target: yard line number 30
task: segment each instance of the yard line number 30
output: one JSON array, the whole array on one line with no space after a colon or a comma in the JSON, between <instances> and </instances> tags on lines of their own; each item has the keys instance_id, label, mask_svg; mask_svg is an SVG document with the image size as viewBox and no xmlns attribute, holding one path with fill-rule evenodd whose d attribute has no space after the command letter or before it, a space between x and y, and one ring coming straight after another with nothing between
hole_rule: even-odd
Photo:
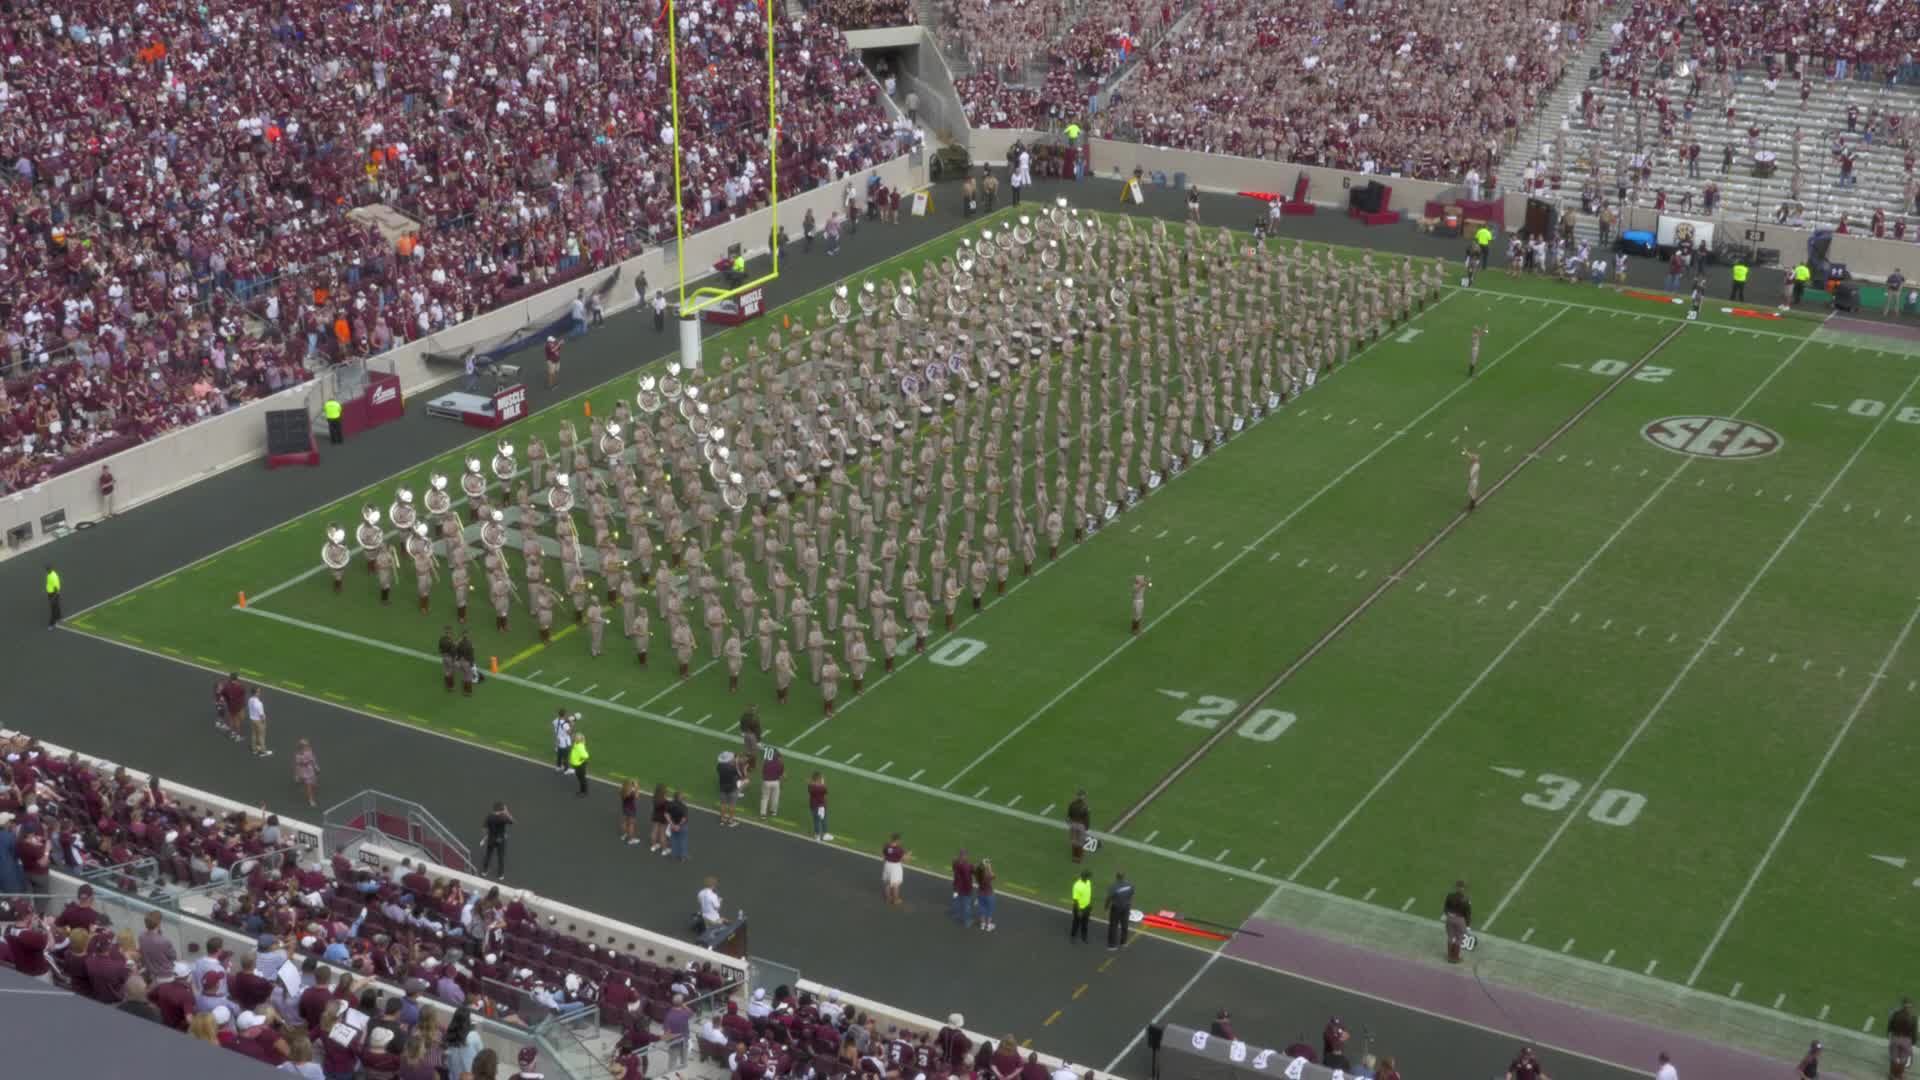
<instances>
[{"instance_id":1,"label":"yard line number 30","mask_svg":"<svg viewBox=\"0 0 1920 1080\"><path fill-rule=\"evenodd\" d=\"M1599 792L1587 808L1586 815L1596 823L1619 827L1629 826L1637 819L1647 803L1645 795L1610 787ZM1540 790L1522 794L1521 801L1524 805L1551 812L1561 812L1573 803L1584 785L1578 780L1555 774L1539 774L1533 779Z\"/></svg>"}]
</instances>

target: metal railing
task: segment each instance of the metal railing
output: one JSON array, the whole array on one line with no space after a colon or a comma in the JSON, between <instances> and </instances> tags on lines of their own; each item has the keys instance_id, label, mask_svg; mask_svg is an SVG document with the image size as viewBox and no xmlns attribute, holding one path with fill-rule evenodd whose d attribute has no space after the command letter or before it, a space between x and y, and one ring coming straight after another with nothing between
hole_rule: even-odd
<instances>
[{"instance_id":1,"label":"metal railing","mask_svg":"<svg viewBox=\"0 0 1920 1080\"><path fill-rule=\"evenodd\" d=\"M421 804L379 791L367 789L325 810L321 823L324 850L331 854L357 843L377 837L404 845L440 865L468 873L474 870L470 849Z\"/></svg>"}]
</instances>

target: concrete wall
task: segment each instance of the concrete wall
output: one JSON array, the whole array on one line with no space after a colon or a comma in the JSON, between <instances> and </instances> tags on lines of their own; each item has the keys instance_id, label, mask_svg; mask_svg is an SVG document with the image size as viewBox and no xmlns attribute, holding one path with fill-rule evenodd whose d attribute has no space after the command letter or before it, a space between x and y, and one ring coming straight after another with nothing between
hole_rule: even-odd
<instances>
[{"instance_id":1,"label":"concrete wall","mask_svg":"<svg viewBox=\"0 0 1920 1080\"><path fill-rule=\"evenodd\" d=\"M906 26L844 31L848 46L856 50L880 48L899 48L920 44L924 35L924 29L915 23Z\"/></svg>"},{"instance_id":2,"label":"concrete wall","mask_svg":"<svg viewBox=\"0 0 1920 1080\"><path fill-rule=\"evenodd\" d=\"M225 469L265 457L265 412L276 409L304 408L317 425L326 390L321 380L242 406L226 414L175 431L105 459L116 477L116 510L123 510L165 495ZM617 271L610 267L490 312L422 340L408 343L370 360L369 367L398 374L405 394L412 397L459 374L456 370L427 365L425 352L458 352L471 344L494 341L528 326L548 321L564 308L578 288L595 288ZM0 534L26 522L34 525L34 535L25 545L0 551L0 559L20 554L48 540L38 526L45 515L64 510L68 526L98 518L102 512L96 488L97 465L59 475L37 486L0 498ZM765 209L687 238L685 261L689 278L704 277L732 243L743 243L750 253L764 253L769 247L775 209ZM618 266L624 282L609 298L606 309L613 314L636 304L631 285L643 270L650 282L664 286L676 279L671 245L648 251ZM842 185L833 184L780 201L778 216L791 237L799 237L799 224L809 207L822 222L839 203ZM925 163L922 155L910 155L882 164L874 170L888 186L910 191L925 184Z\"/></svg>"},{"instance_id":3,"label":"concrete wall","mask_svg":"<svg viewBox=\"0 0 1920 1080\"><path fill-rule=\"evenodd\" d=\"M1920 243L1910 240L1875 239L1869 234L1834 235L1829 252L1829 260L1846 265L1854 277L1880 281L1898 267L1910 279L1920 276ZM1756 223L1727 215L1711 218L1718 223L1717 234L1732 242L1750 242L1757 246L1779 250L1782 267L1791 267L1805 258L1813 230L1774 225L1771 221ZM1655 231L1659 215L1648 209L1635 209L1626 215L1631 228ZM1745 239L1750 231L1760 238L1750 241Z\"/></svg>"},{"instance_id":4,"label":"concrete wall","mask_svg":"<svg viewBox=\"0 0 1920 1080\"><path fill-rule=\"evenodd\" d=\"M951 70L930 32L921 29L919 47L902 52L898 80L901 94L911 91L917 94L920 102L919 127L962 146L968 144L971 133Z\"/></svg>"}]
</instances>

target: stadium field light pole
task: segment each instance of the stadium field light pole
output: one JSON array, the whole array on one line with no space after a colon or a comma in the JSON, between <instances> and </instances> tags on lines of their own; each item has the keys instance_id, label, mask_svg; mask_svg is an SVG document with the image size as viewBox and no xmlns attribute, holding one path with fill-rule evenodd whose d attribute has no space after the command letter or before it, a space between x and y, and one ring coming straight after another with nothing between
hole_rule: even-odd
<instances>
[{"instance_id":1,"label":"stadium field light pole","mask_svg":"<svg viewBox=\"0 0 1920 1080\"><path fill-rule=\"evenodd\" d=\"M730 289L704 287L695 289L691 303L686 289L684 207L682 168L683 132L679 109L678 80L677 12L675 0L664 0L669 32L670 94L673 140L674 186L680 363L690 371L700 371L703 348L699 312L707 307L735 297L779 278L779 249L771 239L777 235L779 190L777 174L778 124L773 0L757 0L765 15L765 33L768 80L768 152L770 224L767 231L771 260L769 273Z\"/></svg>"}]
</instances>

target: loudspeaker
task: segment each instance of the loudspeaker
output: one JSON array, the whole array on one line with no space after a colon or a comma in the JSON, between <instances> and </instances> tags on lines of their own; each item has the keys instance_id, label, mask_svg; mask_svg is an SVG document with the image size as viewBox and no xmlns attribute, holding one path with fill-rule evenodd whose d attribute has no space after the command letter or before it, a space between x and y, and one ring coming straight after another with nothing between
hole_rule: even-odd
<instances>
[{"instance_id":1,"label":"loudspeaker","mask_svg":"<svg viewBox=\"0 0 1920 1080\"><path fill-rule=\"evenodd\" d=\"M267 437L267 451L270 456L307 452L311 447L311 423L305 409L269 410L266 415Z\"/></svg>"},{"instance_id":2,"label":"loudspeaker","mask_svg":"<svg viewBox=\"0 0 1920 1080\"><path fill-rule=\"evenodd\" d=\"M1385 196L1385 189L1378 181L1371 181L1365 185L1351 189L1349 198L1351 207L1363 213L1374 213L1379 211Z\"/></svg>"},{"instance_id":3,"label":"loudspeaker","mask_svg":"<svg viewBox=\"0 0 1920 1080\"><path fill-rule=\"evenodd\" d=\"M1157 1024L1149 1024L1145 1031L1146 1041L1149 1049L1156 1052L1161 1049L1165 1030L1163 1025Z\"/></svg>"}]
</instances>

